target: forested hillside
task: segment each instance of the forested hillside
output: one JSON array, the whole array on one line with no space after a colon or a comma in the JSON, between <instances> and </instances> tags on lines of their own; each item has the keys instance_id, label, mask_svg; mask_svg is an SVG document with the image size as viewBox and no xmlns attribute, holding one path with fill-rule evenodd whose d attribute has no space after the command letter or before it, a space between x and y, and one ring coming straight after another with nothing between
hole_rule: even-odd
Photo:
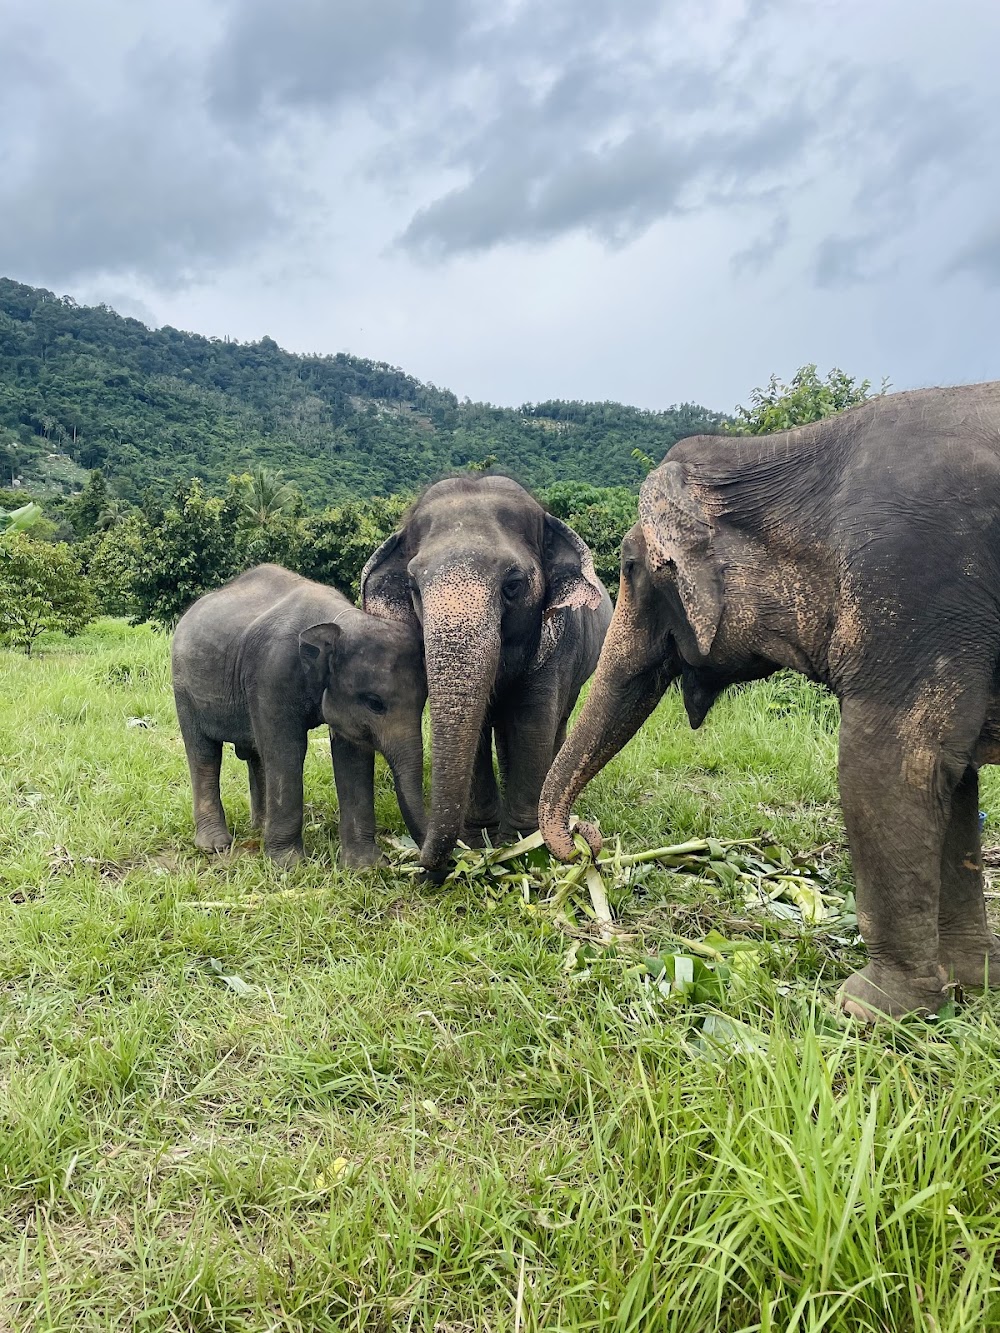
<instances>
[{"instance_id":1,"label":"forested hillside","mask_svg":"<svg viewBox=\"0 0 1000 1333\"><path fill-rule=\"evenodd\" d=\"M167 327L153 330L104 306L83 307L43 290L0 278L0 486L19 474L35 492L75 489L93 467L103 469L123 497L136 500L148 486L160 490L197 475L214 488L259 462L280 470L315 505L339 498L408 492L445 471L490 457L534 487L574 479L598 485L637 484L644 470L630 455L634 448L657 460L679 437L716 428L726 418L691 403L653 413L612 403L546 402L513 409L470 403L384 364L349 356L302 356L285 352L269 337L250 344L204 337Z\"/></svg>"}]
</instances>

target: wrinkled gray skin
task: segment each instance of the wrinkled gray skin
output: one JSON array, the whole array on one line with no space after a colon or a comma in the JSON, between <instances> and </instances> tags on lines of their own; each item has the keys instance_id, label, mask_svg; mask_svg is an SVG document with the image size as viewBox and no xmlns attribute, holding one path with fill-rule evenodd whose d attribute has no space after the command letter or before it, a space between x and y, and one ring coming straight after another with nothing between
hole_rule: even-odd
<instances>
[{"instance_id":1,"label":"wrinkled gray skin","mask_svg":"<svg viewBox=\"0 0 1000 1333\"><path fill-rule=\"evenodd\" d=\"M978 766L1000 762L1000 383L890 395L811 426L755 439L697 437L681 442L642 486L638 522L623 542L619 601L585 707L544 783L539 822L549 848L563 859L573 856L571 806L582 788L628 741L679 675L691 724L698 727L723 687L787 667L829 686L841 701L839 785L857 884L858 919L871 961L841 987L841 1004L856 1019L940 1009L952 978L969 987L1000 981L1000 944L986 922L978 816ZM591 827L579 826L594 847L599 839Z\"/></svg>"},{"instance_id":2,"label":"wrinkled gray skin","mask_svg":"<svg viewBox=\"0 0 1000 1333\"><path fill-rule=\"evenodd\" d=\"M309 730L326 722L329 728L340 814L341 862L352 868L377 863L374 806L374 754L380 750L390 764L404 821L418 844L424 836L421 716L427 692L419 636L408 628L367 616L340 593L276 566L263 564L199 599L179 621L172 645L173 687L193 785L197 847L220 852L231 846L219 785L223 741L232 742L249 769L252 823L263 830L264 850L273 861L288 866L302 858L303 770Z\"/></svg>"},{"instance_id":3,"label":"wrinkled gray skin","mask_svg":"<svg viewBox=\"0 0 1000 1333\"><path fill-rule=\"evenodd\" d=\"M412 507L401 527L370 559L361 577L364 609L423 630L432 731L432 800L420 864L439 877L457 840L479 842L484 829L492 840L535 830L539 792L581 688L594 669L612 612L609 596L595 574L591 554L577 534L549 514L517 483L502 476L448 478L431 486ZM492 755L495 734L502 790L498 790Z\"/></svg>"}]
</instances>

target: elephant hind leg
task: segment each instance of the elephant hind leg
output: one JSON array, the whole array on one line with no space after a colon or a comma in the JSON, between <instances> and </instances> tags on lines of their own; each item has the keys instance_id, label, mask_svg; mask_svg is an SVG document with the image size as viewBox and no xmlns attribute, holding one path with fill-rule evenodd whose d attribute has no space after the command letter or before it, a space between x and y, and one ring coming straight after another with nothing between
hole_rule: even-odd
<instances>
[{"instance_id":1,"label":"elephant hind leg","mask_svg":"<svg viewBox=\"0 0 1000 1333\"><path fill-rule=\"evenodd\" d=\"M266 816L266 781L264 765L260 755L251 745L235 744L236 756L247 763L250 800L250 821L252 829L263 830Z\"/></svg>"},{"instance_id":2,"label":"elephant hind leg","mask_svg":"<svg viewBox=\"0 0 1000 1333\"><path fill-rule=\"evenodd\" d=\"M251 826L257 830L263 830L266 816L266 775L264 765L260 755L252 751L247 758L250 795L250 804Z\"/></svg>"},{"instance_id":3,"label":"elephant hind leg","mask_svg":"<svg viewBox=\"0 0 1000 1333\"><path fill-rule=\"evenodd\" d=\"M950 820L945 836L941 865L941 886L939 910L939 959L951 978L966 987L978 987L987 982L1000 987L1000 942L987 923L983 890L983 873L979 824L979 786L977 769L970 764L952 794Z\"/></svg>"},{"instance_id":4,"label":"elephant hind leg","mask_svg":"<svg viewBox=\"0 0 1000 1333\"><path fill-rule=\"evenodd\" d=\"M192 784L195 825L195 846L202 851L219 852L229 849L232 841L221 800L220 783L222 756L222 743L206 736L187 710L178 703L178 710Z\"/></svg>"}]
</instances>

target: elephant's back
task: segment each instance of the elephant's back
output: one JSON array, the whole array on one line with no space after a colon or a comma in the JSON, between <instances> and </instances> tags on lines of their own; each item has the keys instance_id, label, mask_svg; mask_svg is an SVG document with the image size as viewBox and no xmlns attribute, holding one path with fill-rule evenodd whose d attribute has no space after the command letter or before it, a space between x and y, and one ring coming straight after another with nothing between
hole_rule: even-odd
<instances>
[{"instance_id":1,"label":"elephant's back","mask_svg":"<svg viewBox=\"0 0 1000 1333\"><path fill-rule=\"evenodd\" d=\"M276 643L286 640L297 642L300 632L314 625L333 622L346 611L358 609L348 598L338 590L295 575L297 581L283 595L261 611L247 627L247 638L255 640L265 638Z\"/></svg>"},{"instance_id":2,"label":"elephant's back","mask_svg":"<svg viewBox=\"0 0 1000 1333\"><path fill-rule=\"evenodd\" d=\"M248 640L272 637L279 631L284 608L310 595L327 592L337 599L340 595L279 566L262 565L243 573L220 588L204 594L183 615L174 632L171 655L175 688L196 687L201 695L211 686L228 695L235 680L242 675Z\"/></svg>"}]
</instances>

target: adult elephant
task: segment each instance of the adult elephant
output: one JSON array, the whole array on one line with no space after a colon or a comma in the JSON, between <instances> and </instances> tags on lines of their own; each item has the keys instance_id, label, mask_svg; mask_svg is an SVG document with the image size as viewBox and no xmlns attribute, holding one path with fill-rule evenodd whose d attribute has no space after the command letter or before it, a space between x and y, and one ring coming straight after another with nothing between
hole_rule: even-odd
<instances>
[{"instance_id":1,"label":"adult elephant","mask_svg":"<svg viewBox=\"0 0 1000 1333\"><path fill-rule=\"evenodd\" d=\"M595 573L590 551L574 531L544 510L520 485L505 476L448 477L428 488L405 516L400 529L373 554L361 575L364 610L422 627L432 731L432 804L420 863L430 872L439 874L459 837L474 840L481 830L503 837L536 829L539 793L582 685L594 670L612 613L609 596ZM502 799L495 780L492 757L495 732L502 783Z\"/></svg>"},{"instance_id":2,"label":"adult elephant","mask_svg":"<svg viewBox=\"0 0 1000 1333\"><path fill-rule=\"evenodd\" d=\"M619 601L585 708L548 776L541 796L540 825L551 851L565 859L573 854L570 807L583 787L626 743L679 675L690 723L697 728L723 687L789 667L829 686L841 701L839 785L857 886L858 919L871 961L843 984L841 1005L858 1019L940 1009L952 978L969 987L1000 980L1000 945L986 921L978 817L978 765L1000 762L1000 382L880 397L831 419L766 437L693 437L677 445L641 487L638 522L623 542Z\"/></svg>"}]
</instances>

